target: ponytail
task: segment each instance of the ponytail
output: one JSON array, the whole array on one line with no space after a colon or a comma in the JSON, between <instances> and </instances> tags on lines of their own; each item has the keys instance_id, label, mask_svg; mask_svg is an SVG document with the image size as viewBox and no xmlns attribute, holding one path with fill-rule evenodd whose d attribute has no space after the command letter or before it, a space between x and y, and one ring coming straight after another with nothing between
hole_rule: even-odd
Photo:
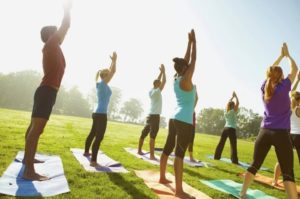
<instances>
[{"instance_id":1,"label":"ponytail","mask_svg":"<svg viewBox=\"0 0 300 199\"><path fill-rule=\"evenodd\" d=\"M273 97L276 85L282 81L283 73L281 67L277 66L271 66L267 71L267 78L266 83L264 89L264 100L265 102L269 102L271 99Z\"/></svg>"},{"instance_id":2,"label":"ponytail","mask_svg":"<svg viewBox=\"0 0 300 199\"><path fill-rule=\"evenodd\" d=\"M101 70L100 70L98 71L97 71L95 79L96 83L97 82L99 78Z\"/></svg>"}]
</instances>

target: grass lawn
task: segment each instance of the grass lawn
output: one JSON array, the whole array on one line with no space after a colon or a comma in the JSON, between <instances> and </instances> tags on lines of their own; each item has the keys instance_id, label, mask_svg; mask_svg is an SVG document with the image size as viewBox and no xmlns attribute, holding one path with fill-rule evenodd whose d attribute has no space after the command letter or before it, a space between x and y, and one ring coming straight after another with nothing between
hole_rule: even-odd
<instances>
[{"instance_id":1,"label":"grass lawn","mask_svg":"<svg viewBox=\"0 0 300 199\"><path fill-rule=\"evenodd\" d=\"M66 116L52 115L39 142L38 152L44 153L58 155L62 158L65 174L72 192L49 198L85 198L90 199L94 198L109 199L130 199L128 198L140 199L157 198L155 194L144 184L142 180L135 176L133 170L141 170L150 169L159 171L159 167L140 160L125 151L123 147L137 147L138 140L143 127L136 125L111 122L109 120L105 136L100 147L108 156L122 163L125 168L131 172L125 174L107 173L94 173L86 172L79 164L75 158L70 152L70 148L83 148L86 137L90 130L93 119ZM234 165L212 160L205 158L209 154L213 154L219 138L220 137L197 133L195 138L194 149L194 154L195 158L211 163L215 166L208 168L195 168L187 166L184 167L184 181L195 188L200 190L213 198L234 198L230 196L209 188L201 183L199 179L230 179L242 183L242 179L235 174L245 171L241 168ZM24 150L24 135L30 120L30 113L28 112L0 109L0 173L2 174L13 160L19 150ZM247 162L252 162L253 147L253 143L248 141L238 140L238 156L240 161ZM258 189L270 195L280 198L286 198L285 192L267 187L254 182L251 186L252 189ZM276 157L273 148L264 162L263 166L272 169L276 161ZM159 133L156 140L156 147L163 147L167 134L167 129L160 129ZM299 185L300 179L300 171L297 157L295 153L295 171L296 179ZM230 153L229 140L228 140L223 152L223 157L229 157ZM143 149L148 150L148 138L146 138ZM272 176L272 172L260 172L261 174ZM167 171L174 173L172 167L168 166ZM0 195L0 198L13 198L6 196Z\"/></svg>"}]
</instances>

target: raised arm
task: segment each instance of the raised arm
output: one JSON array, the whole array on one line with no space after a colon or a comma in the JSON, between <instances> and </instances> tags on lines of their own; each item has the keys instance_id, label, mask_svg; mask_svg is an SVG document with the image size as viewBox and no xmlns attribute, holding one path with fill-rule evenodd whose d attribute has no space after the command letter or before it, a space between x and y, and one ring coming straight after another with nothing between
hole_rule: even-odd
<instances>
[{"instance_id":1,"label":"raised arm","mask_svg":"<svg viewBox=\"0 0 300 199\"><path fill-rule=\"evenodd\" d=\"M160 70L161 72L160 73L162 74L162 78L161 82L160 87L159 87L161 91L162 91L165 85L166 81L166 79L165 68L163 64L161 64Z\"/></svg>"},{"instance_id":2,"label":"raised arm","mask_svg":"<svg viewBox=\"0 0 300 199\"><path fill-rule=\"evenodd\" d=\"M196 39L194 30L192 30L190 34L191 34L192 44L191 43L192 47L191 60L183 76L183 78L181 82L181 88L184 90L189 91L193 88L192 79L195 68L196 58L197 51L196 50Z\"/></svg>"},{"instance_id":3,"label":"raised arm","mask_svg":"<svg viewBox=\"0 0 300 199\"><path fill-rule=\"evenodd\" d=\"M188 64L190 62L190 58L191 54L190 56L192 41L192 37L191 33L188 33L188 38L189 38L186 52L184 58L187 62Z\"/></svg>"},{"instance_id":4,"label":"raised arm","mask_svg":"<svg viewBox=\"0 0 300 199\"><path fill-rule=\"evenodd\" d=\"M292 89L292 91L298 90L297 89L300 79L300 72L298 72L297 80L296 81Z\"/></svg>"},{"instance_id":5,"label":"raised arm","mask_svg":"<svg viewBox=\"0 0 300 199\"><path fill-rule=\"evenodd\" d=\"M233 92L233 96L236 100L235 107L234 106L234 111L237 112L239 107L239 100L235 92Z\"/></svg>"},{"instance_id":6,"label":"raised arm","mask_svg":"<svg viewBox=\"0 0 300 199\"><path fill-rule=\"evenodd\" d=\"M61 25L58 29L56 33L59 39L59 40L60 45L63 41L68 30L70 26L71 20L70 11L72 6L72 2L71 0L67 0L64 5L64 15Z\"/></svg>"},{"instance_id":7,"label":"raised arm","mask_svg":"<svg viewBox=\"0 0 300 199\"><path fill-rule=\"evenodd\" d=\"M281 53L277 59L275 61L272 66L279 66L280 63L284 57L284 50L282 46L281 51Z\"/></svg>"},{"instance_id":8,"label":"raised arm","mask_svg":"<svg viewBox=\"0 0 300 199\"><path fill-rule=\"evenodd\" d=\"M104 82L109 83L112 78L114 75L116 71L116 64L117 56L116 52L113 52L113 55L111 56L110 57L112 61L111 64L111 66L110 66L108 75L104 78L103 77L103 81L106 81Z\"/></svg>"},{"instance_id":9,"label":"raised arm","mask_svg":"<svg viewBox=\"0 0 300 199\"><path fill-rule=\"evenodd\" d=\"M290 68L290 72L288 76L289 80L290 78L291 83L293 83L297 74L298 68L293 58L290 56L288 48L285 42L283 45L283 50L284 54L287 58L289 60Z\"/></svg>"}]
</instances>

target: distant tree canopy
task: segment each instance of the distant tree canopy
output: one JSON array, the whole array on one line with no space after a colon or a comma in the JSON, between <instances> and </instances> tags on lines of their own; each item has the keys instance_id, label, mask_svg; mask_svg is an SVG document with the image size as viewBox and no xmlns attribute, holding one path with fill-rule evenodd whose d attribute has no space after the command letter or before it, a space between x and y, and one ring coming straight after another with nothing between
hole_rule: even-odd
<instances>
[{"instance_id":1,"label":"distant tree canopy","mask_svg":"<svg viewBox=\"0 0 300 199\"><path fill-rule=\"evenodd\" d=\"M132 98L125 102L124 103L124 104L120 111L120 112L123 116L123 120L126 122L138 123L137 122L138 120L141 116L143 112L144 111L142 107L142 103L138 100L134 98Z\"/></svg>"},{"instance_id":2,"label":"distant tree canopy","mask_svg":"<svg viewBox=\"0 0 300 199\"><path fill-rule=\"evenodd\" d=\"M201 132L204 132L210 134L219 135L221 134L225 124L224 113L224 109L205 108L198 114L197 121L197 130ZM243 107L241 107L237 116L238 121L237 122L237 136L240 137L244 137L242 138L255 136L258 134L262 118L259 114L255 113L250 109L250 110Z\"/></svg>"}]
</instances>

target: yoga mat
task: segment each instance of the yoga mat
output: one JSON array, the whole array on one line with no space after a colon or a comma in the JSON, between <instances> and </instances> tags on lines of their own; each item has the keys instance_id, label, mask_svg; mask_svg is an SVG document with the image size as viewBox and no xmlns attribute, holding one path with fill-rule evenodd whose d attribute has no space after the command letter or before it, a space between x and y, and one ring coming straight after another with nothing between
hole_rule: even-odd
<instances>
[{"instance_id":1,"label":"yoga mat","mask_svg":"<svg viewBox=\"0 0 300 199\"><path fill-rule=\"evenodd\" d=\"M274 186L272 184L273 178L262 175L257 173L254 178L255 181L263 184L266 185L273 187L277 189L285 191L284 185L282 180L278 180L278 185ZM246 173L241 173L237 175L241 177L242 178L244 178L245 174ZM300 186L296 186L298 194L299 196L300 192Z\"/></svg>"},{"instance_id":2,"label":"yoga mat","mask_svg":"<svg viewBox=\"0 0 300 199\"><path fill-rule=\"evenodd\" d=\"M124 148L125 150L136 157L146 161L150 163L155 165L159 165L160 163L160 157L156 155L155 156L157 160L150 160L150 152L147 152L143 151L144 155L141 155L137 154L137 149L131 148ZM169 160L168 160L167 164L172 165L173 165L173 162Z\"/></svg>"},{"instance_id":3,"label":"yoga mat","mask_svg":"<svg viewBox=\"0 0 300 199\"><path fill-rule=\"evenodd\" d=\"M26 180L22 178L24 169L24 165L22 163L24 152L20 150L17 155L15 160L11 163L0 179L0 193L5 195L18 196L30 197L37 196L45 196L43 197L53 196L64 193L69 192L69 188L68 183L64 174L63 165L61 160L59 156L53 156L40 154L36 154L35 159L46 161L43 163L39 163L35 164L35 169L38 174L45 175L51 179L44 181L32 181Z\"/></svg>"},{"instance_id":4,"label":"yoga mat","mask_svg":"<svg viewBox=\"0 0 300 199\"><path fill-rule=\"evenodd\" d=\"M239 165L236 165L241 167L245 169L246 169L251 166L250 164L239 161ZM232 159L226 158L221 158L220 160L227 163L232 163L231 160ZM269 171L269 169L264 167L261 167L260 170L263 171ZM214 159L214 157L215 156L211 155L206 156L210 159Z\"/></svg>"},{"instance_id":5,"label":"yoga mat","mask_svg":"<svg viewBox=\"0 0 300 199\"><path fill-rule=\"evenodd\" d=\"M178 198L174 196L175 184L175 179L173 175L169 173L166 173L167 180L168 179L172 181L172 183L166 184L162 184L158 183L160 173L156 171L146 170L140 171L134 170L135 174L139 177L143 179L145 184L160 198L163 199L176 199ZM184 182L183 183L183 190L198 199L212 199L204 193L192 187Z\"/></svg>"},{"instance_id":6,"label":"yoga mat","mask_svg":"<svg viewBox=\"0 0 300 199\"><path fill-rule=\"evenodd\" d=\"M71 151L78 161L83 167L86 171L95 172L112 172L125 173L129 172L122 166L122 164L114 160L107 156L101 151L98 152L97 161L97 163L101 165L101 167L94 167L90 166L90 160L91 156L86 157L86 156L83 155L84 151L83 149L73 148L72 147Z\"/></svg>"},{"instance_id":7,"label":"yoga mat","mask_svg":"<svg viewBox=\"0 0 300 199\"><path fill-rule=\"evenodd\" d=\"M185 164L186 164L193 167L206 167L213 166L210 163L197 160L195 161L197 162L193 162L189 160L191 159L188 157L184 157L184 159L183 159ZM162 153L162 149L160 148L155 148L155 152L162 154L160 153ZM171 153L169 157L174 158L175 158L175 154L173 153Z\"/></svg>"},{"instance_id":8,"label":"yoga mat","mask_svg":"<svg viewBox=\"0 0 300 199\"><path fill-rule=\"evenodd\" d=\"M200 180L202 183L212 188L231 195L237 198L241 199L241 197L239 195L240 192L242 188L242 184L236 182L231 180ZM265 194L264 192L257 190L248 189L247 192L246 198L249 199L274 199L276 198Z\"/></svg>"}]
</instances>

